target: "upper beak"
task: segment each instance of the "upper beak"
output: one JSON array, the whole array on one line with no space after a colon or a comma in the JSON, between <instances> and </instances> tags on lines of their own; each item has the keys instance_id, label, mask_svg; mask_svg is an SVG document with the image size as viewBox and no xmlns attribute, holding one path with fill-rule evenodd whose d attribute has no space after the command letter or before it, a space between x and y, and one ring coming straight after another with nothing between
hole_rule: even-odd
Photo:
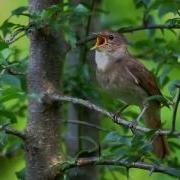
<instances>
[{"instance_id":1,"label":"upper beak","mask_svg":"<svg viewBox=\"0 0 180 180\"><path fill-rule=\"evenodd\" d=\"M107 41L106 37L103 36L99 34L98 33L96 39L96 43L90 50L98 49L97 48L107 43Z\"/></svg>"}]
</instances>

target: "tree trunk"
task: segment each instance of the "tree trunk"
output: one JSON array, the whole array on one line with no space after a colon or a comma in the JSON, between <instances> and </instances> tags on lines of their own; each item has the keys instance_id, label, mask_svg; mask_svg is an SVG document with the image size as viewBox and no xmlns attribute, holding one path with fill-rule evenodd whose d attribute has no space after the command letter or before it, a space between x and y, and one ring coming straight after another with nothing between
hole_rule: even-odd
<instances>
[{"instance_id":1,"label":"tree trunk","mask_svg":"<svg viewBox=\"0 0 180 180\"><path fill-rule=\"evenodd\" d=\"M27 133L28 137L25 143L26 151L27 172L26 177L29 180L38 180L55 179L55 174L50 174L49 169L51 165L61 160L62 157L60 153L60 136L59 129L60 125L59 116L59 104L54 102L50 103L44 103L38 100L38 98L30 98L29 103L29 116L28 120ZM30 37L31 44L30 53L30 58L28 76L28 84L29 94L36 94L36 96L42 95L44 93L51 93L58 89L61 81L61 75L63 62L63 58L64 52L62 52L63 47L63 41L61 38L59 33L46 31L43 29L33 31ZM40 11L50 6L59 2L59 0L30 0L29 5L30 12Z\"/></svg>"}]
</instances>

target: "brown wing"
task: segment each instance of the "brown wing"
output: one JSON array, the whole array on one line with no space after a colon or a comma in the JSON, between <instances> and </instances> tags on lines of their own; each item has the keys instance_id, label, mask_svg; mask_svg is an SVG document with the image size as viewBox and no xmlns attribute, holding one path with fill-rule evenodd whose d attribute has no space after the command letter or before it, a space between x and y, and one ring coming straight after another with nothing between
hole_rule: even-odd
<instances>
[{"instance_id":1,"label":"brown wing","mask_svg":"<svg viewBox=\"0 0 180 180\"><path fill-rule=\"evenodd\" d=\"M150 96L157 95L161 95L160 89L159 88L153 75L150 71L145 68L145 66L138 61L132 58L130 58L126 63L127 66L126 67L128 72L132 77L135 81L135 83L142 87Z\"/></svg>"}]
</instances>

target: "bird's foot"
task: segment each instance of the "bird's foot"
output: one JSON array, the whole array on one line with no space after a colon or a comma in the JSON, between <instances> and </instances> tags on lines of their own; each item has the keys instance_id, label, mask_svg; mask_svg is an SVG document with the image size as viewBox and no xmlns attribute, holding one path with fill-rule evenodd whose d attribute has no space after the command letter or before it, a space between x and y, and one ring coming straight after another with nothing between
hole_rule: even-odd
<instances>
[{"instance_id":1,"label":"bird's foot","mask_svg":"<svg viewBox=\"0 0 180 180\"><path fill-rule=\"evenodd\" d=\"M130 105L125 104L127 105L125 105L122 107L117 111L113 114L113 119L116 120L121 116L121 113Z\"/></svg>"},{"instance_id":2,"label":"bird's foot","mask_svg":"<svg viewBox=\"0 0 180 180\"><path fill-rule=\"evenodd\" d=\"M116 112L112 115L114 116L112 116L115 121L119 118L120 118L120 114L119 111Z\"/></svg>"},{"instance_id":3,"label":"bird's foot","mask_svg":"<svg viewBox=\"0 0 180 180\"><path fill-rule=\"evenodd\" d=\"M134 130L135 128L136 130L136 127L138 124L139 123L135 120L134 120L129 124L129 128Z\"/></svg>"}]
</instances>

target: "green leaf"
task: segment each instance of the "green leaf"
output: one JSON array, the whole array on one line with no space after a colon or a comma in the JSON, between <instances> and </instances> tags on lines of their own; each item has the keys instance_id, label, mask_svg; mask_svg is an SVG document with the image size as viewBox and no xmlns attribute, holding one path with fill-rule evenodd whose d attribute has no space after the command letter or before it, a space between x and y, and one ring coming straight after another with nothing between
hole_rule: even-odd
<instances>
[{"instance_id":1,"label":"green leaf","mask_svg":"<svg viewBox=\"0 0 180 180\"><path fill-rule=\"evenodd\" d=\"M0 145L3 145L3 147L5 143L6 145L8 135L3 131L1 132L0 133Z\"/></svg>"},{"instance_id":2,"label":"green leaf","mask_svg":"<svg viewBox=\"0 0 180 180\"><path fill-rule=\"evenodd\" d=\"M16 156L17 152L19 152L22 148L23 150L23 147L22 142L15 142L17 143L13 143L11 144L7 147L4 155L8 158L11 158Z\"/></svg>"},{"instance_id":3,"label":"green leaf","mask_svg":"<svg viewBox=\"0 0 180 180\"><path fill-rule=\"evenodd\" d=\"M148 103L150 101L157 101L162 103L163 105L168 106L169 106L166 98L161 95L153 95L155 96L150 96L145 99L145 104L147 102Z\"/></svg>"},{"instance_id":4,"label":"green leaf","mask_svg":"<svg viewBox=\"0 0 180 180\"><path fill-rule=\"evenodd\" d=\"M136 156L130 155L126 158L126 162L129 164L133 163L140 159L141 158ZM137 151L134 153L139 153ZM141 156L141 154L138 155Z\"/></svg>"},{"instance_id":5,"label":"green leaf","mask_svg":"<svg viewBox=\"0 0 180 180\"><path fill-rule=\"evenodd\" d=\"M148 6L150 4L151 0L141 0L144 4L144 5Z\"/></svg>"},{"instance_id":6,"label":"green leaf","mask_svg":"<svg viewBox=\"0 0 180 180\"><path fill-rule=\"evenodd\" d=\"M147 8L149 5L151 1L152 0L134 0L134 2L137 8L143 7L143 6Z\"/></svg>"},{"instance_id":7,"label":"green leaf","mask_svg":"<svg viewBox=\"0 0 180 180\"><path fill-rule=\"evenodd\" d=\"M19 7L11 12L12 15L18 15L16 16L21 15L24 13L24 12L28 10L27 6L22 6L20 7Z\"/></svg>"},{"instance_id":8,"label":"green leaf","mask_svg":"<svg viewBox=\"0 0 180 180\"><path fill-rule=\"evenodd\" d=\"M0 51L9 47L8 44L4 41L3 41L1 37L0 38Z\"/></svg>"},{"instance_id":9,"label":"green leaf","mask_svg":"<svg viewBox=\"0 0 180 180\"><path fill-rule=\"evenodd\" d=\"M117 144L121 144L128 145L128 147L131 143L131 141L129 137L123 136L122 136L115 131L108 133L104 139L103 142L106 143L111 143L116 142Z\"/></svg>"},{"instance_id":10,"label":"green leaf","mask_svg":"<svg viewBox=\"0 0 180 180\"><path fill-rule=\"evenodd\" d=\"M133 139L132 137L131 144L132 144L130 148L128 150L128 154L127 152L128 158L131 157L140 157L145 154L148 155L149 155L149 154L152 150L152 144L149 142L152 142L148 140L147 136L143 135L145 134L140 133L136 133L135 135L134 133Z\"/></svg>"},{"instance_id":11,"label":"green leaf","mask_svg":"<svg viewBox=\"0 0 180 180\"><path fill-rule=\"evenodd\" d=\"M26 180L25 176L26 178L26 168L23 168L23 169L15 173L18 180Z\"/></svg>"},{"instance_id":12,"label":"green leaf","mask_svg":"<svg viewBox=\"0 0 180 180\"><path fill-rule=\"evenodd\" d=\"M139 148L141 146L145 143L145 139L144 135L140 133L136 133L133 137L131 141L131 144L133 148Z\"/></svg>"},{"instance_id":13,"label":"green leaf","mask_svg":"<svg viewBox=\"0 0 180 180\"><path fill-rule=\"evenodd\" d=\"M86 6L82 4L78 4L75 8L74 10L76 13L85 14L89 12L89 10Z\"/></svg>"},{"instance_id":14,"label":"green leaf","mask_svg":"<svg viewBox=\"0 0 180 180\"><path fill-rule=\"evenodd\" d=\"M5 109L1 110L0 111L0 117L3 118L1 117L5 118L6 122L8 120L12 123L16 123L17 121L17 119L14 113L10 111L4 110Z\"/></svg>"},{"instance_id":15,"label":"green leaf","mask_svg":"<svg viewBox=\"0 0 180 180\"><path fill-rule=\"evenodd\" d=\"M167 76L170 72L172 70L172 66L168 65L164 67L162 73L160 74L159 81L161 86L165 85L166 81L166 80L168 77Z\"/></svg>"},{"instance_id":16,"label":"green leaf","mask_svg":"<svg viewBox=\"0 0 180 180\"><path fill-rule=\"evenodd\" d=\"M7 19L7 21L6 19L0 27L1 32L2 31L4 37L9 33L11 33L11 28L15 27L17 25L15 23L9 22L9 19Z\"/></svg>"},{"instance_id":17,"label":"green leaf","mask_svg":"<svg viewBox=\"0 0 180 180\"><path fill-rule=\"evenodd\" d=\"M180 9L180 4L179 0L173 0L175 1L169 0L160 0L156 1L153 1L152 5L151 6L151 10L153 9L154 11L154 9L158 10L158 13L160 17L164 16L165 14L170 13L178 14L178 10Z\"/></svg>"},{"instance_id":18,"label":"green leaf","mask_svg":"<svg viewBox=\"0 0 180 180\"><path fill-rule=\"evenodd\" d=\"M127 154L127 150L125 149L119 149L115 151L115 155L119 157L122 157Z\"/></svg>"},{"instance_id":19,"label":"green leaf","mask_svg":"<svg viewBox=\"0 0 180 180\"><path fill-rule=\"evenodd\" d=\"M76 44L76 37L75 32L70 31L66 30L68 31L64 31L65 40L74 48L75 48Z\"/></svg>"},{"instance_id":20,"label":"green leaf","mask_svg":"<svg viewBox=\"0 0 180 180\"><path fill-rule=\"evenodd\" d=\"M155 129L153 129L145 133L146 139L149 140L151 139L156 132L158 130Z\"/></svg>"},{"instance_id":21,"label":"green leaf","mask_svg":"<svg viewBox=\"0 0 180 180\"><path fill-rule=\"evenodd\" d=\"M3 49L0 54L1 55L3 60L7 60L11 53L10 49L8 48L9 49L5 48L7 49ZM7 63L7 62L6 61L6 63Z\"/></svg>"},{"instance_id":22,"label":"green leaf","mask_svg":"<svg viewBox=\"0 0 180 180\"><path fill-rule=\"evenodd\" d=\"M168 141L169 146L171 147L171 151L174 152L179 149L180 149L180 145L176 142L170 141ZM168 135L168 137L169 137L169 136Z\"/></svg>"},{"instance_id":23,"label":"green leaf","mask_svg":"<svg viewBox=\"0 0 180 180\"><path fill-rule=\"evenodd\" d=\"M3 89L3 91L0 97L0 101L4 103L5 102L9 101L10 100L17 99L21 99L19 98L25 97L25 93L20 91L19 89L15 88L5 88L7 89Z\"/></svg>"},{"instance_id":24,"label":"green leaf","mask_svg":"<svg viewBox=\"0 0 180 180\"><path fill-rule=\"evenodd\" d=\"M7 74L2 74L0 77L0 84L5 84L19 88L21 88L21 84L20 81L16 76Z\"/></svg>"},{"instance_id":25,"label":"green leaf","mask_svg":"<svg viewBox=\"0 0 180 180\"><path fill-rule=\"evenodd\" d=\"M161 17L170 12L172 12L176 13L177 11L176 7L171 6L171 4L168 5L170 6L166 6L160 5L158 9L159 11L159 16Z\"/></svg>"},{"instance_id":26,"label":"green leaf","mask_svg":"<svg viewBox=\"0 0 180 180\"><path fill-rule=\"evenodd\" d=\"M47 9L42 11L40 15L40 16L43 20L47 20L45 19L52 17L57 11L58 13L59 8L58 10L58 6L54 5L52 6L51 7Z\"/></svg>"},{"instance_id":27,"label":"green leaf","mask_svg":"<svg viewBox=\"0 0 180 180\"><path fill-rule=\"evenodd\" d=\"M171 95L174 95L178 85L179 88L180 86L180 80L175 80L171 81L168 87L169 91Z\"/></svg>"},{"instance_id":28,"label":"green leaf","mask_svg":"<svg viewBox=\"0 0 180 180\"><path fill-rule=\"evenodd\" d=\"M173 19L168 19L166 22L167 24L172 25L180 25L180 18L171 18Z\"/></svg>"}]
</instances>

